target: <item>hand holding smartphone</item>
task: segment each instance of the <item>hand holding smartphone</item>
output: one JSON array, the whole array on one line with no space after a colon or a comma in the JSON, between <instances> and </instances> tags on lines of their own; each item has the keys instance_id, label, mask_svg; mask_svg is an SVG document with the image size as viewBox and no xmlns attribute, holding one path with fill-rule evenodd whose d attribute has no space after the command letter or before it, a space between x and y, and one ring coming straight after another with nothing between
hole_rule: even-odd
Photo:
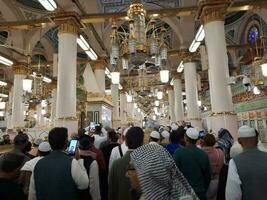
<instances>
[{"instance_id":1,"label":"hand holding smartphone","mask_svg":"<svg viewBox=\"0 0 267 200\"><path fill-rule=\"evenodd\" d=\"M72 140L71 139L70 144L67 151L68 155L72 156L76 155L76 153L78 145L78 140Z\"/></svg>"}]
</instances>

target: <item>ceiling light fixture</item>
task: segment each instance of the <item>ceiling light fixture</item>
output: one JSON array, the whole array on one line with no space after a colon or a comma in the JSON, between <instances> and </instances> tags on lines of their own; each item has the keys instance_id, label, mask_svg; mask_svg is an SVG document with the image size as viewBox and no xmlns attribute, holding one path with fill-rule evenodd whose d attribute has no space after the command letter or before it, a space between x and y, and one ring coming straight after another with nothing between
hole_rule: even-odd
<instances>
[{"instance_id":1,"label":"ceiling light fixture","mask_svg":"<svg viewBox=\"0 0 267 200\"><path fill-rule=\"evenodd\" d=\"M169 80L169 70L161 70L160 73L160 79L162 83L167 83Z\"/></svg>"},{"instance_id":2,"label":"ceiling light fixture","mask_svg":"<svg viewBox=\"0 0 267 200\"><path fill-rule=\"evenodd\" d=\"M9 96L7 94L1 93L0 92L0 97L3 98L7 98Z\"/></svg>"},{"instance_id":3,"label":"ceiling light fixture","mask_svg":"<svg viewBox=\"0 0 267 200\"><path fill-rule=\"evenodd\" d=\"M120 72L112 72L111 74L111 78L112 84L119 84L120 82Z\"/></svg>"},{"instance_id":4,"label":"ceiling light fixture","mask_svg":"<svg viewBox=\"0 0 267 200\"><path fill-rule=\"evenodd\" d=\"M191 53L196 52L196 51L200 45L202 41L203 41L205 37L205 33L203 25L201 25L198 30L196 35L189 48L189 50Z\"/></svg>"},{"instance_id":5,"label":"ceiling light fixture","mask_svg":"<svg viewBox=\"0 0 267 200\"><path fill-rule=\"evenodd\" d=\"M7 86L7 83L3 81L0 81L0 86Z\"/></svg>"},{"instance_id":6,"label":"ceiling light fixture","mask_svg":"<svg viewBox=\"0 0 267 200\"><path fill-rule=\"evenodd\" d=\"M77 37L77 42L78 44L85 52L89 57L92 60L97 60L98 58L98 57L94 50L93 50L85 39L81 34L78 39Z\"/></svg>"},{"instance_id":7,"label":"ceiling light fixture","mask_svg":"<svg viewBox=\"0 0 267 200\"><path fill-rule=\"evenodd\" d=\"M181 61L177 69L177 72L180 73L182 72L184 68L183 61Z\"/></svg>"},{"instance_id":8,"label":"ceiling light fixture","mask_svg":"<svg viewBox=\"0 0 267 200\"><path fill-rule=\"evenodd\" d=\"M2 56L0 56L0 63L4 64L5 65L9 66L13 65L13 61L10 60Z\"/></svg>"},{"instance_id":9,"label":"ceiling light fixture","mask_svg":"<svg viewBox=\"0 0 267 200\"><path fill-rule=\"evenodd\" d=\"M54 0L38 0L39 2L46 10L50 11L54 11L57 7L57 5Z\"/></svg>"}]
</instances>

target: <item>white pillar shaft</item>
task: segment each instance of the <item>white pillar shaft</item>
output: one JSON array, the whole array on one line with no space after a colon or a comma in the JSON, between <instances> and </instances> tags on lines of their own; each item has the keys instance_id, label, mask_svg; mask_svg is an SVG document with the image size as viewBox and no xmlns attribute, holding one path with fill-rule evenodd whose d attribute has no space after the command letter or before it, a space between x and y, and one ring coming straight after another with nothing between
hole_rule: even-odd
<instances>
[{"instance_id":1,"label":"white pillar shaft","mask_svg":"<svg viewBox=\"0 0 267 200\"><path fill-rule=\"evenodd\" d=\"M21 74L15 74L14 77L13 95L12 108L12 123L13 127L23 127L24 125L24 103L22 102L23 90L23 80L25 77L25 75Z\"/></svg>"},{"instance_id":2,"label":"white pillar shaft","mask_svg":"<svg viewBox=\"0 0 267 200\"><path fill-rule=\"evenodd\" d=\"M233 108L231 89L228 83L229 76L228 61L226 46L225 35L224 21L212 21L204 25L205 35L205 40L207 48L208 57L209 63L209 77L211 105L212 110L213 114L212 118L212 129L216 134L220 128L224 128L228 129L235 139L236 138L237 130L237 116L232 114Z\"/></svg>"},{"instance_id":3,"label":"white pillar shaft","mask_svg":"<svg viewBox=\"0 0 267 200\"><path fill-rule=\"evenodd\" d=\"M52 95L51 110L51 120L54 121L56 117L56 108L57 94L57 89L56 88L52 90L52 94L50 95Z\"/></svg>"},{"instance_id":4,"label":"white pillar shaft","mask_svg":"<svg viewBox=\"0 0 267 200\"><path fill-rule=\"evenodd\" d=\"M37 118L36 121L37 119L37 124L41 125L42 123L43 125L43 120L42 109L42 105L40 104L39 103L36 107L37 114Z\"/></svg>"},{"instance_id":5,"label":"white pillar shaft","mask_svg":"<svg viewBox=\"0 0 267 200\"><path fill-rule=\"evenodd\" d=\"M7 129L11 129L13 128L12 121L12 113L10 112L11 110L12 105L13 93L13 88L14 87L10 88L9 93L9 99L7 104L6 105L6 111L7 109L6 117L7 125Z\"/></svg>"},{"instance_id":6,"label":"white pillar shaft","mask_svg":"<svg viewBox=\"0 0 267 200\"><path fill-rule=\"evenodd\" d=\"M95 69L94 74L95 72L95 76L98 86L98 87L101 93L105 93L105 70L103 69Z\"/></svg>"},{"instance_id":7,"label":"white pillar shaft","mask_svg":"<svg viewBox=\"0 0 267 200\"><path fill-rule=\"evenodd\" d=\"M233 107L231 89L228 83L229 76L228 61L226 46L225 36L224 21L213 21L204 25L205 35L205 40L207 48L209 63L209 78L210 88L211 106L213 112L220 112L233 111Z\"/></svg>"},{"instance_id":8,"label":"white pillar shaft","mask_svg":"<svg viewBox=\"0 0 267 200\"><path fill-rule=\"evenodd\" d=\"M63 33L58 34L59 41L58 56L58 72L57 91L57 95L56 114L57 118L76 117L76 66L77 44L76 40L78 38L75 34Z\"/></svg>"},{"instance_id":9,"label":"white pillar shaft","mask_svg":"<svg viewBox=\"0 0 267 200\"><path fill-rule=\"evenodd\" d=\"M169 110L169 114L170 120L171 122L175 122L176 120L175 121L174 106L174 91L172 90L168 90L168 94Z\"/></svg>"},{"instance_id":10,"label":"white pillar shaft","mask_svg":"<svg viewBox=\"0 0 267 200\"><path fill-rule=\"evenodd\" d=\"M187 117L189 120L192 119L196 120L195 119L200 117L199 113L198 100L197 80L196 65L196 63L191 62L189 63L185 63L184 66L184 70L185 88L186 95L187 113Z\"/></svg>"},{"instance_id":11,"label":"white pillar shaft","mask_svg":"<svg viewBox=\"0 0 267 200\"><path fill-rule=\"evenodd\" d=\"M182 90L182 86L181 79L175 79L173 80L174 94L174 110L176 121L183 121L184 119L184 114L183 103Z\"/></svg>"},{"instance_id":12,"label":"white pillar shaft","mask_svg":"<svg viewBox=\"0 0 267 200\"><path fill-rule=\"evenodd\" d=\"M134 103L130 102L128 103L127 104L127 113L128 117L133 118L134 116Z\"/></svg>"},{"instance_id":13,"label":"white pillar shaft","mask_svg":"<svg viewBox=\"0 0 267 200\"><path fill-rule=\"evenodd\" d=\"M113 120L118 120L119 118L119 93L118 85L116 84L117 85L112 84L111 87L112 100L113 106Z\"/></svg>"},{"instance_id":14,"label":"white pillar shaft","mask_svg":"<svg viewBox=\"0 0 267 200\"><path fill-rule=\"evenodd\" d=\"M126 111L127 113L126 109L127 111L126 104L126 94L120 94L120 117L122 122L125 123L127 119L126 118Z\"/></svg>"}]
</instances>

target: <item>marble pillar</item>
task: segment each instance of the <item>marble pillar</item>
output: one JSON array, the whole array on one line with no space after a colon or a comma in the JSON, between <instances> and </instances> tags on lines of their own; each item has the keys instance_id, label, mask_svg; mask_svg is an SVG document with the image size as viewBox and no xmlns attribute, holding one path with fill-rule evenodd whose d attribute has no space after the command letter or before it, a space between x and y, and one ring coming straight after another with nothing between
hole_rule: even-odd
<instances>
[{"instance_id":1,"label":"marble pillar","mask_svg":"<svg viewBox=\"0 0 267 200\"><path fill-rule=\"evenodd\" d=\"M176 121L175 117L174 108L174 91L172 86L170 86L170 88L169 86L167 90L168 92L168 100L169 106L168 104L169 110L169 116L170 122L174 122Z\"/></svg>"},{"instance_id":2,"label":"marble pillar","mask_svg":"<svg viewBox=\"0 0 267 200\"><path fill-rule=\"evenodd\" d=\"M185 86L186 100L187 110L187 114L186 121L190 122L192 126L196 127L200 127L202 126L201 121L198 103L198 93L197 82L196 63L194 62L192 62L184 60L184 72Z\"/></svg>"},{"instance_id":3,"label":"marble pillar","mask_svg":"<svg viewBox=\"0 0 267 200\"><path fill-rule=\"evenodd\" d=\"M118 84L112 84L111 87L112 102L113 106L112 118L113 124L113 128L117 128L118 127L120 123L119 112L119 93Z\"/></svg>"},{"instance_id":4,"label":"marble pillar","mask_svg":"<svg viewBox=\"0 0 267 200\"><path fill-rule=\"evenodd\" d=\"M77 54L77 35L79 28L79 22L77 22L76 16L67 16L64 18L68 18L68 21L64 20L61 17L59 20L61 23L59 27L58 38L59 43L58 46L58 70L57 89L56 112L56 118L55 125L68 128L68 134L70 135L78 132L78 122L76 114L76 74L77 62L76 58Z\"/></svg>"},{"instance_id":5,"label":"marble pillar","mask_svg":"<svg viewBox=\"0 0 267 200\"><path fill-rule=\"evenodd\" d=\"M201 5L202 9L201 18L203 22L204 26L205 34L205 41L207 49L208 58L209 64L209 73L210 93L212 113L211 115L212 125L212 129L216 134L220 128L225 128L229 130L232 135L236 138L237 134L237 115L233 111L233 106L231 89L228 84L229 76L228 60L227 53L225 36L224 17L225 10L229 2L228 0L218 5L212 7L209 3Z\"/></svg>"},{"instance_id":6,"label":"marble pillar","mask_svg":"<svg viewBox=\"0 0 267 200\"><path fill-rule=\"evenodd\" d=\"M12 66L14 73L14 81L13 90L12 109L12 125L13 129L22 128L24 127L24 112L23 93L23 80L26 76L27 72L27 67L25 63L18 63Z\"/></svg>"},{"instance_id":7,"label":"marble pillar","mask_svg":"<svg viewBox=\"0 0 267 200\"><path fill-rule=\"evenodd\" d=\"M94 71L96 81L100 92L104 94L105 92L105 69L107 65L107 63L103 60L97 60L99 61L94 61L92 65L92 67Z\"/></svg>"},{"instance_id":8,"label":"marble pillar","mask_svg":"<svg viewBox=\"0 0 267 200\"><path fill-rule=\"evenodd\" d=\"M121 92L120 95L120 116L121 124L123 125L127 125L127 103L126 94L125 92Z\"/></svg>"},{"instance_id":9,"label":"marble pillar","mask_svg":"<svg viewBox=\"0 0 267 200\"><path fill-rule=\"evenodd\" d=\"M182 88L181 75L177 73L173 75L173 79L174 95L174 111L176 122L183 122L184 118L183 98L182 93Z\"/></svg>"}]
</instances>

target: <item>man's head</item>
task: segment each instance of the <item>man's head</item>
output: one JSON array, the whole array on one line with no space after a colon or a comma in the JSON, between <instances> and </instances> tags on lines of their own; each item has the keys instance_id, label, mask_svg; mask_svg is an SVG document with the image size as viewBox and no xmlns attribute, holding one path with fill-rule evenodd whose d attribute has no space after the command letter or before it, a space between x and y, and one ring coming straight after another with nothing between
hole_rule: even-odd
<instances>
[{"instance_id":1,"label":"man's head","mask_svg":"<svg viewBox=\"0 0 267 200\"><path fill-rule=\"evenodd\" d=\"M43 142L39 144L38 149L38 155L43 157L48 155L51 151L51 147L49 143L47 142Z\"/></svg>"},{"instance_id":2,"label":"man's head","mask_svg":"<svg viewBox=\"0 0 267 200\"><path fill-rule=\"evenodd\" d=\"M82 137L86 132L85 129L81 128L79 129L78 130L78 137Z\"/></svg>"},{"instance_id":3,"label":"man's head","mask_svg":"<svg viewBox=\"0 0 267 200\"><path fill-rule=\"evenodd\" d=\"M50 131L48 136L48 140L50 145L53 151L54 150L65 150L67 146L68 140L68 132L67 128L61 127L56 127L51 130Z\"/></svg>"},{"instance_id":4,"label":"man's head","mask_svg":"<svg viewBox=\"0 0 267 200\"><path fill-rule=\"evenodd\" d=\"M150 134L150 138L149 141L151 142L152 141L153 142L160 143L160 133L156 131L152 131Z\"/></svg>"},{"instance_id":5,"label":"man's head","mask_svg":"<svg viewBox=\"0 0 267 200\"><path fill-rule=\"evenodd\" d=\"M7 153L3 155L2 161L0 167L0 176L4 178L10 179L14 179L18 178L20 172L20 168L23 166L24 162L24 156L21 154Z\"/></svg>"},{"instance_id":6,"label":"man's head","mask_svg":"<svg viewBox=\"0 0 267 200\"><path fill-rule=\"evenodd\" d=\"M95 125L95 134L101 135L102 133L101 128L102 130L101 126L97 125L96 127Z\"/></svg>"},{"instance_id":7,"label":"man's head","mask_svg":"<svg viewBox=\"0 0 267 200\"><path fill-rule=\"evenodd\" d=\"M186 130L185 139L186 145L196 145L196 143L199 137L199 131L198 133L197 129L193 128L189 128Z\"/></svg>"},{"instance_id":8,"label":"man's head","mask_svg":"<svg viewBox=\"0 0 267 200\"><path fill-rule=\"evenodd\" d=\"M215 145L216 141L215 136L211 134L206 134L203 139L203 144L204 146L213 147Z\"/></svg>"},{"instance_id":9,"label":"man's head","mask_svg":"<svg viewBox=\"0 0 267 200\"><path fill-rule=\"evenodd\" d=\"M258 141L258 136L254 128L252 128L248 126L241 126L238 131L239 136L238 141L244 149L245 148L257 147Z\"/></svg>"},{"instance_id":10,"label":"man's head","mask_svg":"<svg viewBox=\"0 0 267 200\"><path fill-rule=\"evenodd\" d=\"M28 135L24 133L19 133L21 134L16 135L14 139L14 148L15 148L21 151L21 152L25 152L25 150L27 146L28 144L29 146L29 139Z\"/></svg>"},{"instance_id":11,"label":"man's head","mask_svg":"<svg viewBox=\"0 0 267 200\"><path fill-rule=\"evenodd\" d=\"M144 134L143 130L139 127L132 127L127 131L126 136L126 145L127 145L129 149L135 149L142 145L143 143L144 138Z\"/></svg>"},{"instance_id":12,"label":"man's head","mask_svg":"<svg viewBox=\"0 0 267 200\"><path fill-rule=\"evenodd\" d=\"M83 136L79 138L79 149L84 150L89 150L93 145L94 141L94 137L91 137L87 135L83 135Z\"/></svg>"},{"instance_id":13,"label":"man's head","mask_svg":"<svg viewBox=\"0 0 267 200\"><path fill-rule=\"evenodd\" d=\"M111 143L117 143L118 139L118 134L114 131L116 130L110 130L108 133L108 142Z\"/></svg>"}]
</instances>

